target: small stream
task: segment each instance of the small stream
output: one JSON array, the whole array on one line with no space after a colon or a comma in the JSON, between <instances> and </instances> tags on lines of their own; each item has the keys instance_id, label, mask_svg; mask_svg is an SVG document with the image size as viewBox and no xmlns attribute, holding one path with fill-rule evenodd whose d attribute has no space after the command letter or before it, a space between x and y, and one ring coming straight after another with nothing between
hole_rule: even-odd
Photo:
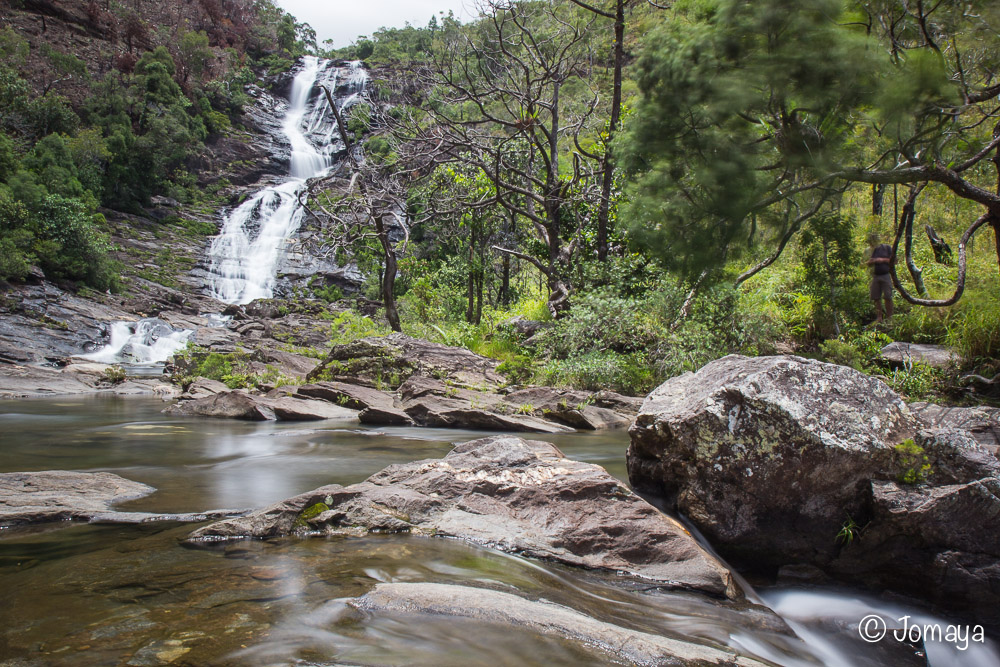
<instances>
[{"instance_id":1,"label":"small stream","mask_svg":"<svg viewBox=\"0 0 1000 667\"><path fill-rule=\"evenodd\" d=\"M843 591L773 589L758 592L795 627L799 637L764 629L759 614L723 607L692 594L650 590L607 573L586 571L478 548L456 540L400 535L243 541L194 548L180 542L195 526L174 524L44 526L0 532L0 665L331 665L335 664L540 665L607 665L608 656L576 642L468 620L422 616L364 616L343 603L382 582L435 582L487 586L534 599L545 598L603 620L639 630L727 647L783 665L925 665L915 649L889 641L869 645L857 638L857 622L867 613L928 615ZM454 443L478 437L483 433L409 428L368 429L351 422L292 423L178 419L160 414L163 404L153 399L89 397L0 403L0 471L103 470L155 486L159 491L121 508L157 512L183 512L217 508L258 507L325 484L358 482L389 464L445 455ZM595 463L624 479L625 432L544 436L573 458ZM1000 656L992 645L975 645L966 651L931 649L932 665L998 665Z\"/></svg>"}]
</instances>

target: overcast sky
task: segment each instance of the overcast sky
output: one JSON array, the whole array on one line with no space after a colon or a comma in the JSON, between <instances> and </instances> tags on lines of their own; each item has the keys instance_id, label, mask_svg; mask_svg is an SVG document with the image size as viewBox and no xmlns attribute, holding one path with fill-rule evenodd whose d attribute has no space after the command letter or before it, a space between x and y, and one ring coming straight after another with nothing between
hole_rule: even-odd
<instances>
[{"instance_id":1,"label":"overcast sky","mask_svg":"<svg viewBox=\"0 0 1000 667\"><path fill-rule=\"evenodd\" d=\"M406 21L417 27L425 26L433 15L451 10L463 22L471 16L471 12L464 7L474 7L474 0L334 0L330 1L302 0L277 0L278 4L299 21L308 23L316 30L318 43L322 48L324 39L332 39L334 48L346 46L355 41L358 35L369 35L380 27L403 27Z\"/></svg>"}]
</instances>

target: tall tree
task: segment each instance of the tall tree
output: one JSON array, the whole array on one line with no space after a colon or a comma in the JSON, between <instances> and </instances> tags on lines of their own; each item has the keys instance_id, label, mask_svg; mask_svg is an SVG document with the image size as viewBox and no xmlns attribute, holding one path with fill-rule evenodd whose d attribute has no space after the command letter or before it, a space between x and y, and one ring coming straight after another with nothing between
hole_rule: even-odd
<instances>
[{"instance_id":1,"label":"tall tree","mask_svg":"<svg viewBox=\"0 0 1000 667\"><path fill-rule=\"evenodd\" d=\"M639 66L643 97L624 142L622 158L636 179L633 204L634 232L650 246L662 248L667 261L694 274L703 266L734 258L748 240L770 238L775 251L738 278L739 283L771 264L806 221L853 184L919 184L935 182L982 206L983 215L968 225L959 248L959 269L955 293L944 300L913 297L895 280L904 298L916 304L936 306L956 303L965 287L965 246L977 230L988 224L1000 232L1000 128L997 124L998 54L993 47L1000 11L994 2L938 1L803 0L791 11L782 0L716 0L689 6L649 39ZM904 216L897 230L896 246L904 235L912 233L913 216ZM996 163L992 179L986 169L990 160Z\"/></svg>"},{"instance_id":2,"label":"tall tree","mask_svg":"<svg viewBox=\"0 0 1000 667\"><path fill-rule=\"evenodd\" d=\"M432 81L438 85L436 99L429 105L434 127L416 138L437 151L439 159L460 162L479 170L491 181L495 196L468 202L477 207L498 206L529 222L544 252L535 254L499 245L495 250L529 261L545 276L550 290L549 309L557 317L569 307L571 265L590 215L575 202L597 200L596 177L600 169L600 156L584 148L585 137L596 134L598 95L589 80L594 58L589 30L595 17L585 17L565 3L489 0L483 4L484 17L466 32L453 31L437 53Z\"/></svg>"}]
</instances>

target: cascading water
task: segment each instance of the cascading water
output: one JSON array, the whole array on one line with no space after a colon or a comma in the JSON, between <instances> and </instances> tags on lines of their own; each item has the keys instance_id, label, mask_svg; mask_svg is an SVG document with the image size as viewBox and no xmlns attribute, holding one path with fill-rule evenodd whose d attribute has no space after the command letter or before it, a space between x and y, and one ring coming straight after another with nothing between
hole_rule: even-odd
<instances>
[{"instance_id":1,"label":"cascading water","mask_svg":"<svg viewBox=\"0 0 1000 667\"><path fill-rule=\"evenodd\" d=\"M259 298L272 297L278 263L285 243L299 227L304 212L299 200L308 180L326 174L332 166L332 153L343 146L336 134L336 126L325 99L312 93L318 84L333 90L343 88L347 93L335 101L342 110L356 102L368 79L367 73L358 61L344 68L333 66L330 62L307 56L300 71L295 77L282 129L290 145L289 178L283 183L262 189L230 213L210 250L210 289L213 296L226 303L244 304Z\"/></svg>"},{"instance_id":2,"label":"cascading water","mask_svg":"<svg viewBox=\"0 0 1000 667\"><path fill-rule=\"evenodd\" d=\"M277 268L285 243L297 230L305 213L299 199L309 179L325 175L333 165L333 154L344 147L324 96L316 94L316 85L324 85L338 94L335 100L341 110L346 110L357 102L368 81L368 74L357 61L340 68L329 61L307 55L293 82L289 104L281 127L290 147L288 180L262 189L229 213L209 251L210 267L209 289L214 297L226 303L244 304L259 298L272 297ZM161 321L153 319L136 322L117 322L111 325L108 344L98 351L82 357L102 363L159 364L184 346L192 331L173 329Z\"/></svg>"},{"instance_id":3,"label":"cascading water","mask_svg":"<svg viewBox=\"0 0 1000 667\"><path fill-rule=\"evenodd\" d=\"M193 332L189 330L176 330L161 320L154 318L149 318L134 322L115 322L110 327L108 344L97 351L81 357L101 363L112 364L120 363L140 365L157 364L165 362L169 357L185 346L188 338Z\"/></svg>"}]
</instances>

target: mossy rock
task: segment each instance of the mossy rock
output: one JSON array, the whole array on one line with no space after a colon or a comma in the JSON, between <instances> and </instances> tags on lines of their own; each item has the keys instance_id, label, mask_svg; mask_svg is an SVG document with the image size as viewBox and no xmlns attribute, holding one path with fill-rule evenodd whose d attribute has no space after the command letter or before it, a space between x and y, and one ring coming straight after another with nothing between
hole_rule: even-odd
<instances>
[{"instance_id":1,"label":"mossy rock","mask_svg":"<svg viewBox=\"0 0 1000 667\"><path fill-rule=\"evenodd\" d=\"M317 516L330 509L327 503L319 502L304 509L299 515L293 524L293 528L300 529L308 528L308 521Z\"/></svg>"}]
</instances>

